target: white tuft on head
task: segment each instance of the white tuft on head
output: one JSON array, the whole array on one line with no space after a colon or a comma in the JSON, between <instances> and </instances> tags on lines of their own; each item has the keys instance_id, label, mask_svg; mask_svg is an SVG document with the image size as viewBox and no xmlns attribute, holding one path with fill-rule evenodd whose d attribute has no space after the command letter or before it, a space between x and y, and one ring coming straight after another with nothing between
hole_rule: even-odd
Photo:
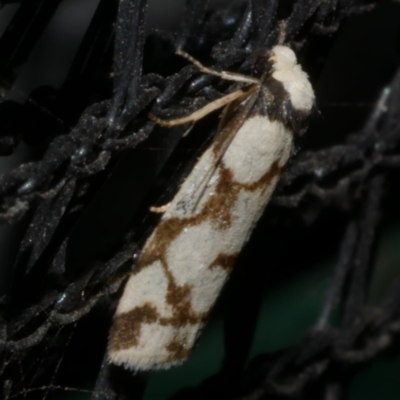
<instances>
[{"instance_id":1,"label":"white tuft on head","mask_svg":"<svg viewBox=\"0 0 400 400\"><path fill-rule=\"evenodd\" d=\"M307 75L301 68L301 67L297 62L296 54L287 46L277 45L272 50L272 54L270 58L273 64L274 73L272 73L272 77L283 84L284 88L289 95L293 106L296 110L309 112L313 107L315 96Z\"/></svg>"},{"instance_id":2,"label":"white tuft on head","mask_svg":"<svg viewBox=\"0 0 400 400\"><path fill-rule=\"evenodd\" d=\"M272 56L271 58L274 63L275 69L281 69L281 70L293 68L297 63L297 59L295 54L288 46L276 45L272 50Z\"/></svg>"}]
</instances>

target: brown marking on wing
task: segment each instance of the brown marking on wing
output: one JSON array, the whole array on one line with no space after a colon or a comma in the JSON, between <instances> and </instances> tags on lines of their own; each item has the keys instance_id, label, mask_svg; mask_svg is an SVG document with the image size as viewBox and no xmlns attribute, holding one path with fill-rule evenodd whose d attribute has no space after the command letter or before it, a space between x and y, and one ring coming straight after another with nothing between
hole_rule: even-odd
<instances>
[{"instance_id":1,"label":"brown marking on wing","mask_svg":"<svg viewBox=\"0 0 400 400\"><path fill-rule=\"evenodd\" d=\"M166 251L171 242L177 238L185 228L191 227L201 224L204 220L209 220L216 224L221 230L230 227L231 215L230 211L237 199L239 188L235 188L232 172L226 168L220 168L220 174L218 182L215 189L215 195L211 196L198 213L190 217L182 218L173 217L161 221L146 245L140 257L139 262L134 274L138 273L142 269L158 260L166 267Z\"/></svg>"},{"instance_id":2,"label":"brown marking on wing","mask_svg":"<svg viewBox=\"0 0 400 400\"><path fill-rule=\"evenodd\" d=\"M211 269L219 267L222 268L228 272L230 272L231 271L239 253L235 253L231 255L220 253L216 258L210 265L209 268Z\"/></svg>"},{"instance_id":3,"label":"brown marking on wing","mask_svg":"<svg viewBox=\"0 0 400 400\"><path fill-rule=\"evenodd\" d=\"M173 316L168 318L160 318L159 322L163 325L171 325L175 327L179 327L188 324L196 324L207 316L203 314L195 313L192 307L191 300L191 294L192 286L187 284L180 286L176 284L175 279L166 267L166 273L168 280L168 288L166 298L166 302L172 306L173 312Z\"/></svg>"},{"instance_id":4,"label":"brown marking on wing","mask_svg":"<svg viewBox=\"0 0 400 400\"><path fill-rule=\"evenodd\" d=\"M249 191L255 191L260 189L267 189L272 180L276 177L279 177L282 173L284 168L280 166L278 161L274 161L271 165L269 169L262 175L260 179L255 182L249 183L242 183L241 182L240 187L245 189Z\"/></svg>"},{"instance_id":5,"label":"brown marking on wing","mask_svg":"<svg viewBox=\"0 0 400 400\"><path fill-rule=\"evenodd\" d=\"M148 303L146 303L142 306L136 307L128 312L118 315L114 320L110 333L110 348L114 351L125 349L130 347L137 346L140 335L141 323L153 323L157 322L159 315L155 307Z\"/></svg>"},{"instance_id":6,"label":"brown marking on wing","mask_svg":"<svg viewBox=\"0 0 400 400\"><path fill-rule=\"evenodd\" d=\"M166 348L167 350L170 354L167 359L166 362L170 362L174 361L183 360L187 359L191 352L191 348L187 348L186 343L182 343L178 338L167 345Z\"/></svg>"}]
</instances>

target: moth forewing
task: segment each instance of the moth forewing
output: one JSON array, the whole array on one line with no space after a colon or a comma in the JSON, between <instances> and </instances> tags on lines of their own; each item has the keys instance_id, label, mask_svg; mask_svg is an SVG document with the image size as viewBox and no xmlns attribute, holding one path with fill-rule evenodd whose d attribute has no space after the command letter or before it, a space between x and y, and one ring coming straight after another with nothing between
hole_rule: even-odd
<instances>
[{"instance_id":1,"label":"moth forewing","mask_svg":"<svg viewBox=\"0 0 400 400\"><path fill-rule=\"evenodd\" d=\"M238 255L269 200L283 169L289 158L293 147L294 125L292 119L301 120L311 112L314 100L314 95L307 76L297 63L294 53L286 46L275 46L261 61L265 62L265 71L260 80L252 78L246 96L238 96L226 105L217 135L211 144L201 156L167 208L156 228L145 243L137 264L127 283L117 309L110 335L109 358L111 362L136 370L163 369L180 364L187 359L214 303ZM191 122L190 116L180 119L180 123ZM214 74L221 77L232 76L225 72ZM208 69L197 62L200 69ZM286 114L288 109L293 110L291 115ZM174 121L170 121L169 126L173 126Z\"/></svg>"}]
</instances>

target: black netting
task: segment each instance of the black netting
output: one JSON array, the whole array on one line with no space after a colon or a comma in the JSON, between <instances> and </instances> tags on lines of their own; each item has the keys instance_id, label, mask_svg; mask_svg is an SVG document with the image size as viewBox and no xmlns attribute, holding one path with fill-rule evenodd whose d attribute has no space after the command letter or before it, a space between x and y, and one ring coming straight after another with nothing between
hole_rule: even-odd
<instances>
[{"instance_id":1,"label":"black netting","mask_svg":"<svg viewBox=\"0 0 400 400\"><path fill-rule=\"evenodd\" d=\"M249 73L249 56L258 49L275 45L284 26L285 40L296 52L316 91L318 110L281 181L254 240L244 252L221 302L225 321L225 354L222 368L199 384L175 394L173 399L265 399L285 398L346 399L352 380L362 368L377 359L397 352L400 321L400 278L392 281L378 301L372 302L369 295L379 234L385 226L398 224L398 169L400 165L400 91L398 2L351 0L254 0L230 2L223 8L203 0L188 0L177 30L145 32L147 0L99 0L63 82L57 87L41 85L29 93L19 93L18 82L44 32L68 1L43 0L0 2L0 12L16 9L0 32L0 154L5 158L13 154L15 164L0 176L0 222L10 227L3 232L13 238L4 242L10 253L1 266L0 329L0 392L3 399L57 398L60 393L75 392L92 399L134 399L143 395L148 375L136 374L108 365L105 358L108 331L124 280L132 267L132 259L158 216L148 215L148 206L166 202L179 181L178 172L195 160L197 148L215 132L216 118L211 116L182 141L184 128L161 130L146 117L150 111L163 118L185 115L233 89L234 85L198 73L197 69L173 54L178 46L214 68ZM299 342L280 350L259 355L246 365L264 290L260 282L268 271L269 290L298 275L326 256L338 259L319 315ZM245 275L242 292L235 292L235 284ZM256 258L263 257L267 267Z\"/></svg>"}]
</instances>

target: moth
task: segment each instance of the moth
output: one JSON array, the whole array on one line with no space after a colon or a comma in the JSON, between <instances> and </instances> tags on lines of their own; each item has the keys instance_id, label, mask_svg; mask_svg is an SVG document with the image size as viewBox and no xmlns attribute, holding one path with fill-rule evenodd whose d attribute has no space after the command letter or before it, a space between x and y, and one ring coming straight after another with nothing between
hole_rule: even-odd
<instances>
[{"instance_id":1,"label":"moth","mask_svg":"<svg viewBox=\"0 0 400 400\"><path fill-rule=\"evenodd\" d=\"M152 116L153 120L162 126L169 127L196 121L218 108L224 107L216 137L200 157L165 211L160 221L144 245L135 268L128 281L118 305L110 333L108 353L110 362L134 370L158 370L181 364L188 358L216 300L243 246L247 241L270 198L293 150L293 139L303 128L314 106L315 96L307 75L298 63L294 53L288 46L278 45L269 50L259 51L254 59L254 77L224 71L220 72L209 69L182 51L178 52L198 67L202 72L245 84L243 88L214 101L189 116L168 121Z\"/></svg>"}]
</instances>

